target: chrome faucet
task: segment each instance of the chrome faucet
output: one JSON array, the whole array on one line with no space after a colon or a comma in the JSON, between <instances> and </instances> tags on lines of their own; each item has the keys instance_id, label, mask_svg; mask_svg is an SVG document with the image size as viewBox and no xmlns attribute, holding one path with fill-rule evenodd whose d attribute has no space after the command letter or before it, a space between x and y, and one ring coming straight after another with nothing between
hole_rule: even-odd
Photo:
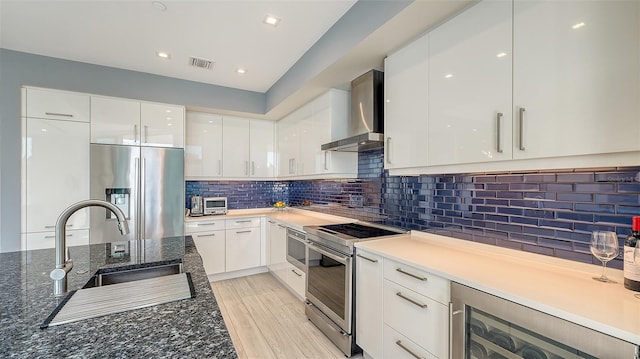
<instances>
[{"instance_id":1,"label":"chrome faucet","mask_svg":"<svg viewBox=\"0 0 640 359\"><path fill-rule=\"evenodd\" d=\"M73 267L73 263L70 258L66 244L66 224L71 215L80 209L92 206L100 206L112 211L116 215L118 223L118 228L123 236L129 233L128 223L122 210L112 203L101 200L90 199L78 202L70 206L63 211L57 219L55 231L55 241L56 267L50 272L50 277L54 282L53 288L54 296L59 297L65 295L67 291L67 274Z\"/></svg>"}]
</instances>

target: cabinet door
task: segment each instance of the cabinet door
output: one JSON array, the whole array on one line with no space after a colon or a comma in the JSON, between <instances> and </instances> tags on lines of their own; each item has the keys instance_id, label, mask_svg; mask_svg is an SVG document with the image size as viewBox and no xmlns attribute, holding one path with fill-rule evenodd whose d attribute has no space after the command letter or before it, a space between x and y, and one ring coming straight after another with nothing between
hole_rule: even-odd
<instances>
[{"instance_id":1,"label":"cabinet door","mask_svg":"<svg viewBox=\"0 0 640 359\"><path fill-rule=\"evenodd\" d=\"M109 97L91 96L91 142L96 143L111 144L136 145L140 145L140 102L136 101Z\"/></svg>"},{"instance_id":2,"label":"cabinet door","mask_svg":"<svg viewBox=\"0 0 640 359\"><path fill-rule=\"evenodd\" d=\"M514 158L536 158L639 150L640 122L637 117L640 112L640 52L640 1L515 1L514 6L514 115L516 119L514 129Z\"/></svg>"},{"instance_id":3,"label":"cabinet door","mask_svg":"<svg viewBox=\"0 0 640 359\"><path fill-rule=\"evenodd\" d=\"M416 358L433 359L441 359L446 357L439 358L406 337L397 331L387 325L384 325L384 336L382 345L384 349L383 355L380 358L412 359Z\"/></svg>"},{"instance_id":4,"label":"cabinet door","mask_svg":"<svg viewBox=\"0 0 640 359\"><path fill-rule=\"evenodd\" d=\"M385 167L390 169L423 166L427 165L428 103L428 37L425 35L385 59Z\"/></svg>"},{"instance_id":5,"label":"cabinet door","mask_svg":"<svg viewBox=\"0 0 640 359\"><path fill-rule=\"evenodd\" d=\"M322 144L330 141L330 116L323 115L322 111L328 111L328 107L322 110L317 110L313 108L315 104L311 102L312 112L306 117L302 119L299 124L300 132L300 160L298 166L298 175L311 175L323 173L324 169L324 151L320 150Z\"/></svg>"},{"instance_id":6,"label":"cabinet door","mask_svg":"<svg viewBox=\"0 0 640 359\"><path fill-rule=\"evenodd\" d=\"M300 140L299 131L300 127L299 120L307 116L310 109L308 105L279 121L277 125L278 133L278 177L289 177L297 175L297 166L299 162L300 144Z\"/></svg>"},{"instance_id":7,"label":"cabinet door","mask_svg":"<svg viewBox=\"0 0 640 359\"><path fill-rule=\"evenodd\" d=\"M184 107L180 106L155 103L151 103L141 102L141 143L145 146L165 147L184 148Z\"/></svg>"},{"instance_id":8,"label":"cabinet door","mask_svg":"<svg viewBox=\"0 0 640 359\"><path fill-rule=\"evenodd\" d=\"M201 232L192 234L193 239L199 253L202 258L203 264L207 275L211 275L225 272L225 258L226 254L225 245L225 231L212 231L208 232Z\"/></svg>"},{"instance_id":9,"label":"cabinet door","mask_svg":"<svg viewBox=\"0 0 640 359\"><path fill-rule=\"evenodd\" d=\"M261 253L260 238L260 228L248 228L244 229L235 229L226 231L226 271L228 272L252 268L260 266Z\"/></svg>"},{"instance_id":10,"label":"cabinet door","mask_svg":"<svg viewBox=\"0 0 640 359\"><path fill-rule=\"evenodd\" d=\"M250 152L249 148L250 132L250 123L249 119L227 116L223 116L223 173L224 177L248 177L250 172Z\"/></svg>"},{"instance_id":11,"label":"cabinet door","mask_svg":"<svg viewBox=\"0 0 640 359\"><path fill-rule=\"evenodd\" d=\"M356 286L355 290L356 304L356 323L357 333L356 340L358 345L368 354L374 358L383 358L382 335L383 337L383 319L381 315L383 308L383 264L382 257L368 252L357 249L355 266L356 274Z\"/></svg>"},{"instance_id":12,"label":"cabinet door","mask_svg":"<svg viewBox=\"0 0 640 359\"><path fill-rule=\"evenodd\" d=\"M288 270L287 277L287 282L290 286L294 293L300 298L305 298L306 292L305 294L306 286L306 274L298 268L293 267Z\"/></svg>"},{"instance_id":13,"label":"cabinet door","mask_svg":"<svg viewBox=\"0 0 640 359\"><path fill-rule=\"evenodd\" d=\"M26 233L26 245L25 250L33 250L51 248L55 248L55 234L54 230L49 232ZM68 230L66 233L66 246L69 247L74 246L89 245L89 229L83 229L81 230Z\"/></svg>"},{"instance_id":14,"label":"cabinet door","mask_svg":"<svg viewBox=\"0 0 640 359\"><path fill-rule=\"evenodd\" d=\"M274 270L286 263L286 226L283 225L274 221L269 221L269 258L268 262L269 268Z\"/></svg>"},{"instance_id":15,"label":"cabinet door","mask_svg":"<svg viewBox=\"0 0 640 359\"><path fill-rule=\"evenodd\" d=\"M53 231L58 217L62 211L72 204L89 198L89 159L90 148L89 137L90 125L86 122L62 121L27 118L24 154L26 158L25 166L26 170L26 232L34 232ZM89 213L87 209L82 209L71 216L67 223L68 229L82 229L89 228Z\"/></svg>"},{"instance_id":16,"label":"cabinet door","mask_svg":"<svg viewBox=\"0 0 640 359\"><path fill-rule=\"evenodd\" d=\"M512 106L511 102L512 46L512 3L507 1L483 1L429 33L429 86L428 165L455 164L507 160L512 158Z\"/></svg>"},{"instance_id":17,"label":"cabinet door","mask_svg":"<svg viewBox=\"0 0 640 359\"><path fill-rule=\"evenodd\" d=\"M77 93L31 88L26 88L26 115L23 111L23 116L34 118L52 119L89 122L90 116L90 109L89 95Z\"/></svg>"},{"instance_id":18,"label":"cabinet door","mask_svg":"<svg viewBox=\"0 0 640 359\"><path fill-rule=\"evenodd\" d=\"M188 112L186 116L186 133L185 156L185 177L218 177L222 176L222 116L213 114L193 112Z\"/></svg>"},{"instance_id":19,"label":"cabinet door","mask_svg":"<svg viewBox=\"0 0 640 359\"><path fill-rule=\"evenodd\" d=\"M250 137L249 141L250 145L250 177L269 178L274 177L276 157L274 139L274 121L256 120L251 119L250 122Z\"/></svg>"}]
</instances>

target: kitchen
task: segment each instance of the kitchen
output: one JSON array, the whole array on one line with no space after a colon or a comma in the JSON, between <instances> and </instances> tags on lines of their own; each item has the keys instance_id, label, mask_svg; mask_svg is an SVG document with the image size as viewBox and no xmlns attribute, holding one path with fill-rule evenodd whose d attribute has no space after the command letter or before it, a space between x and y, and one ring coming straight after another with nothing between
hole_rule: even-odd
<instances>
[{"instance_id":1,"label":"kitchen","mask_svg":"<svg viewBox=\"0 0 640 359\"><path fill-rule=\"evenodd\" d=\"M596 274L598 267L582 263L599 264L589 251L589 233L595 230L616 231L621 240L631 232L631 217L639 215L639 125L633 114L638 106L638 25L637 2L623 3L631 8L591 21L573 21L569 38L602 20L618 40L607 42L606 51L590 52L590 48L567 48L568 54L547 48L527 36L543 32L537 19L550 9L514 8L475 6L429 33L429 38L419 35L458 11L467 4L410 3L358 1L339 22L344 26L351 20L356 29L378 23L381 30L405 29L394 44L378 38L384 31L364 35L349 45L338 41L331 51L343 52L345 62L372 44L384 44L383 55L341 77L335 99L337 105L346 83L373 68L386 70L385 148L358 153L356 170L352 166L350 176L335 177L293 172L305 169L281 156L274 179L209 176L186 178L184 206L192 194L228 197L231 210L265 208L280 200L298 208L376 223L383 216L386 225L455 238L492 245L498 251L507 247L527 255L537 252ZM20 151L20 86L30 86L144 101L193 105L186 113L217 109L262 115L271 107L273 119L295 124L296 109L325 92L304 83L304 78L323 82L303 61L296 66L305 76L285 76L266 93L228 90L213 86L24 53L4 48L0 49L2 77L2 173L0 250L5 253L20 250L20 188ZM487 23L498 25L478 42L508 46L493 56L505 62L500 67L477 57L475 45L447 48L452 39L478 33ZM559 70L537 60L544 51L554 51L569 63L586 50L594 68L565 65ZM627 327L621 312L612 320L594 328L636 344L638 332ZM586 326L604 320L556 307L541 299L530 305ZM339 30L333 27L304 59L324 61L330 73L332 62L324 50ZM552 77L560 70L579 85L550 91L543 73ZM408 262L463 284L464 273L451 274L452 269L433 267L414 258ZM612 306L632 307L633 291L610 290L615 293ZM487 113L487 123L468 127L463 120L471 109ZM609 263L608 274L621 281L622 256ZM514 301L530 294L514 294L494 283L493 290ZM477 68L465 61L459 73L446 67L466 58L477 58ZM362 247L379 255L384 252L372 241ZM600 99L601 91L591 91L595 80L598 88L606 88L610 98ZM471 70L480 77L464 83L465 72ZM534 101L543 101L550 111L542 114ZM377 358L380 350L362 345L366 352ZM520 41L536 43L539 47L519 48ZM611 64L606 55L626 53ZM583 76L608 64L598 76ZM487 92L480 84L490 82L496 87ZM241 162L240 171L252 172L251 166ZM587 14L606 11L594 5ZM568 120L576 116L589 126ZM490 95L500 98L488 107ZM319 157L332 156L340 152L325 152ZM384 319L384 327L398 327ZM456 106L452 101L465 101L465 106ZM215 161L208 169L218 172ZM8 2L0 3L4 15ZM564 108L558 98L572 105ZM584 290L598 288L585 283ZM419 72L430 79L420 81ZM612 25L614 21L630 28ZM357 19L368 18L367 25ZM388 55L385 66L379 63ZM291 87L304 89L294 93ZM391 118L405 118L394 123Z\"/></svg>"}]
</instances>

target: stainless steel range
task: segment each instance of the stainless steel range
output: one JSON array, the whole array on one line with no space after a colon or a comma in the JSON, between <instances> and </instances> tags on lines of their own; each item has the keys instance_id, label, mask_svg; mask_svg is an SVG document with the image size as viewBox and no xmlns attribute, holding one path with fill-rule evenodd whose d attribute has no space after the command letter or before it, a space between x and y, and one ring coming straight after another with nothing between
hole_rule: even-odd
<instances>
[{"instance_id":1,"label":"stainless steel range","mask_svg":"<svg viewBox=\"0 0 640 359\"><path fill-rule=\"evenodd\" d=\"M359 222L353 223L318 226L306 226L302 229L306 232L307 246L306 265L307 275L306 296L307 300L305 310L307 317L348 357L361 351L355 341L355 291L355 274L353 257L354 253L354 243L389 236L406 234L406 231L395 228Z\"/></svg>"}]
</instances>

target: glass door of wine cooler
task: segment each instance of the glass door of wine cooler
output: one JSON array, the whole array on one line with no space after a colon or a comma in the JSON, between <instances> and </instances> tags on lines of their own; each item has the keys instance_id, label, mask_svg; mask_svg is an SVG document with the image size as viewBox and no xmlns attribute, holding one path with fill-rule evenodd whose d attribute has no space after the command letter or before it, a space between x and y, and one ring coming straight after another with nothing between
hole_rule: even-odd
<instances>
[{"instance_id":1,"label":"glass door of wine cooler","mask_svg":"<svg viewBox=\"0 0 640 359\"><path fill-rule=\"evenodd\" d=\"M555 359L638 358L638 346L633 344L576 324L457 283L452 283L451 289L452 307L451 317L452 325L451 341L452 359Z\"/></svg>"}]
</instances>

